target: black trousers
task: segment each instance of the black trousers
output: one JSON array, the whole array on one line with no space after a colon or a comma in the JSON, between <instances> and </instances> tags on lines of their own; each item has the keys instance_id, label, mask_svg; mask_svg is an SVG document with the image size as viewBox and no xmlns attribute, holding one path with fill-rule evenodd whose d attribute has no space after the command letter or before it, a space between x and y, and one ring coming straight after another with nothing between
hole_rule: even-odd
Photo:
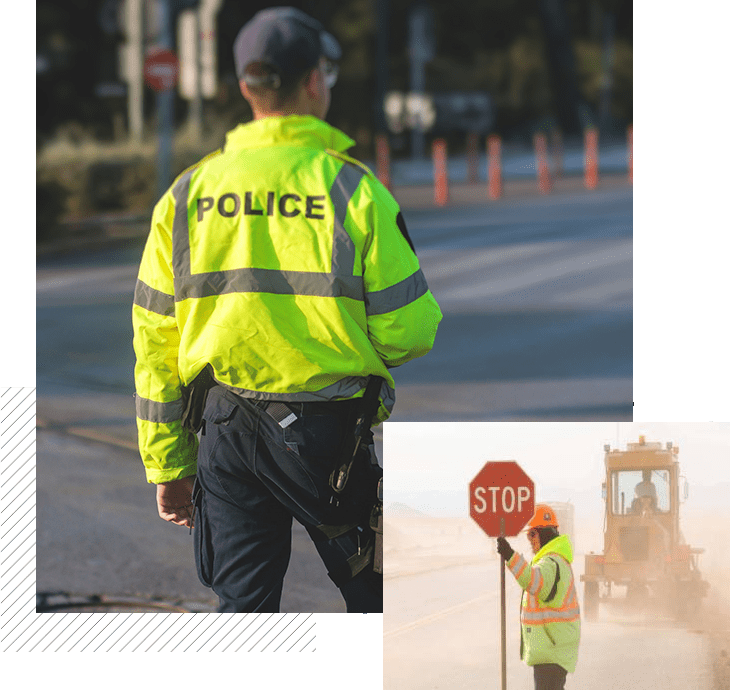
<instances>
[{"instance_id":1,"label":"black trousers","mask_svg":"<svg viewBox=\"0 0 730 690\"><path fill-rule=\"evenodd\" d=\"M284 577L290 560L292 518L306 527L319 554L345 600L348 612L382 612L382 576L373 572L371 564L346 583L340 578L348 570L347 561L372 538L368 517L375 498L377 478L368 462L362 463L348 482L348 491L338 504L332 502L329 478L339 455L355 401L290 404L297 420L282 427L265 409L265 403L245 400L218 386L209 391L199 451L195 500L196 504L195 553L199 579L219 596L221 612L279 612ZM340 525L358 522L360 526L330 540L323 536L317 525Z\"/></svg>"},{"instance_id":2,"label":"black trousers","mask_svg":"<svg viewBox=\"0 0 730 690\"><path fill-rule=\"evenodd\" d=\"M534 666L534 672L535 690L563 690L565 686L567 671L559 665L555 664L539 664Z\"/></svg>"}]
</instances>

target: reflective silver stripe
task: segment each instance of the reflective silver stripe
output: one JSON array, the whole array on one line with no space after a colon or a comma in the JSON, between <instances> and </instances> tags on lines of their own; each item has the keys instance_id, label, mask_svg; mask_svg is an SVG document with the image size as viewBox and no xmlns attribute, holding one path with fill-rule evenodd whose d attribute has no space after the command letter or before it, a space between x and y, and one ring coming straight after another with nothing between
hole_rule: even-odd
<instances>
[{"instance_id":1,"label":"reflective silver stripe","mask_svg":"<svg viewBox=\"0 0 730 690\"><path fill-rule=\"evenodd\" d=\"M365 174L361 169L347 163L342 166L335 179L330 190L330 195L334 208L333 247L331 273L341 275L352 276L354 272L355 254L354 242L345 229L344 225L350 201Z\"/></svg>"},{"instance_id":2,"label":"reflective silver stripe","mask_svg":"<svg viewBox=\"0 0 730 690\"><path fill-rule=\"evenodd\" d=\"M147 310L165 316L173 316L175 311L174 297L154 289L138 279L135 287L134 300L134 304Z\"/></svg>"},{"instance_id":3,"label":"reflective silver stripe","mask_svg":"<svg viewBox=\"0 0 730 690\"><path fill-rule=\"evenodd\" d=\"M175 301L238 292L261 292L332 297L349 297L360 301L364 300L363 277L353 275L356 255L355 245L344 226L347 215L349 203L366 172L345 162L334 180L330 193L334 209L332 263L330 273L287 271L258 268L248 268L191 275L190 239L188 217L188 205L192 170L183 175L174 186L172 192L175 202L175 209L173 221L172 259L175 284Z\"/></svg>"},{"instance_id":4,"label":"reflective silver stripe","mask_svg":"<svg viewBox=\"0 0 730 690\"><path fill-rule=\"evenodd\" d=\"M274 393L255 391L235 387L219 382L221 386L244 398L272 401L297 402L315 402L330 401L339 399L344 400L352 397L365 388L367 381L366 377L358 376L350 376L342 379L336 383L319 390L296 393ZM385 381L381 387L380 396L386 409L392 411L395 401L395 391Z\"/></svg>"},{"instance_id":5,"label":"reflective silver stripe","mask_svg":"<svg viewBox=\"0 0 730 690\"><path fill-rule=\"evenodd\" d=\"M276 294L289 294L334 297L349 297L360 301L364 300L363 283L361 277L331 275L331 274L273 270L256 268L249 268L198 274L186 277L184 281L176 282L176 300L207 297L229 293L252 292L264 292Z\"/></svg>"},{"instance_id":6,"label":"reflective silver stripe","mask_svg":"<svg viewBox=\"0 0 730 690\"><path fill-rule=\"evenodd\" d=\"M427 293L428 287L423 272L419 268L414 274L394 285L383 290L367 293L365 297L366 303L366 313L370 316L387 313L408 305Z\"/></svg>"},{"instance_id":7,"label":"reflective silver stripe","mask_svg":"<svg viewBox=\"0 0 730 690\"><path fill-rule=\"evenodd\" d=\"M507 565L517 579L522 575L523 571L526 567L529 567L525 559L519 553L515 552L517 559L511 565Z\"/></svg>"},{"instance_id":8,"label":"reflective silver stripe","mask_svg":"<svg viewBox=\"0 0 730 690\"><path fill-rule=\"evenodd\" d=\"M535 594L539 592L542 587L544 582L540 568L534 568L531 572L530 580L525 590L531 593Z\"/></svg>"},{"instance_id":9,"label":"reflective silver stripe","mask_svg":"<svg viewBox=\"0 0 730 690\"><path fill-rule=\"evenodd\" d=\"M578 606L563 610L557 610L549 609L538 611L532 611L528 612L523 609L522 622L526 624L539 624L554 620L567 621L575 620L579 619L580 612Z\"/></svg>"},{"instance_id":10,"label":"reflective silver stripe","mask_svg":"<svg viewBox=\"0 0 730 690\"><path fill-rule=\"evenodd\" d=\"M140 419L147 421L158 423L169 423L182 420L183 404L182 399L171 402L158 402L135 395L136 416Z\"/></svg>"},{"instance_id":11,"label":"reflective silver stripe","mask_svg":"<svg viewBox=\"0 0 730 690\"><path fill-rule=\"evenodd\" d=\"M194 170L190 170L180 178L173 188L172 192L175 204L172 233L172 261L175 284L176 301L179 301L177 297L179 280L183 280L191 275L190 248L188 217L188 204L190 181Z\"/></svg>"}]
</instances>

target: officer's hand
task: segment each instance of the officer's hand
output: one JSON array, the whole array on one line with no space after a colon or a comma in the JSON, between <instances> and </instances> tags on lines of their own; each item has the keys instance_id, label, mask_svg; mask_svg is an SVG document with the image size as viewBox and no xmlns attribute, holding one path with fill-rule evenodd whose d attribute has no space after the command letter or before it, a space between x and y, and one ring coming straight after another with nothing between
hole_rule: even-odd
<instances>
[{"instance_id":1,"label":"officer's hand","mask_svg":"<svg viewBox=\"0 0 730 690\"><path fill-rule=\"evenodd\" d=\"M156 497L159 516L163 519L177 525L192 527L193 510L192 499L192 493L195 477L191 476L157 485L157 492Z\"/></svg>"},{"instance_id":2,"label":"officer's hand","mask_svg":"<svg viewBox=\"0 0 730 690\"><path fill-rule=\"evenodd\" d=\"M506 560L510 559L514 553L513 549L504 537L498 537L497 540L497 550L500 555Z\"/></svg>"}]
</instances>

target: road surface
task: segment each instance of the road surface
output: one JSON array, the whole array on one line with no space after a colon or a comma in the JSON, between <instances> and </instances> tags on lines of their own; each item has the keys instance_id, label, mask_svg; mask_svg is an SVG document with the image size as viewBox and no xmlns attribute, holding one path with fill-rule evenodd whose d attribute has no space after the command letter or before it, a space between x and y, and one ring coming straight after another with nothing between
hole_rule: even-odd
<instances>
[{"instance_id":1,"label":"road surface","mask_svg":"<svg viewBox=\"0 0 730 690\"><path fill-rule=\"evenodd\" d=\"M158 598L167 603L179 602L187 610L212 611L218 602L214 594L197 581L189 530L162 521L156 514L154 488L146 483L137 450L133 390L133 353L131 343L131 302L141 248L137 245L123 250L110 250L39 263L37 286L37 492L37 592L67 592L75 597L95 595L136 597L140 602ZM294 525L292 558L282 599L282 612L342 612L346 608L303 527Z\"/></svg>"},{"instance_id":2,"label":"road surface","mask_svg":"<svg viewBox=\"0 0 730 690\"><path fill-rule=\"evenodd\" d=\"M439 568L438 557L432 557L432 568L414 574L388 577L384 584L384 690L480 690L500 687L499 569L497 558L464 559L467 563ZM687 690L713 690L713 681L710 642L704 633L679 626L671 621L604 614L597 623L583 623L578 667L574 675L569 675L566 687L587 690ZM507 687L511 690L532 690L532 672L519 659L519 590L511 574L506 571L507 604Z\"/></svg>"},{"instance_id":3,"label":"road surface","mask_svg":"<svg viewBox=\"0 0 730 690\"><path fill-rule=\"evenodd\" d=\"M427 280L445 315L432 353L396 371L397 405L393 421L630 420L632 413L632 189L627 187L584 194L520 200L488 208L467 207L454 211L415 211L406 216Z\"/></svg>"}]
</instances>

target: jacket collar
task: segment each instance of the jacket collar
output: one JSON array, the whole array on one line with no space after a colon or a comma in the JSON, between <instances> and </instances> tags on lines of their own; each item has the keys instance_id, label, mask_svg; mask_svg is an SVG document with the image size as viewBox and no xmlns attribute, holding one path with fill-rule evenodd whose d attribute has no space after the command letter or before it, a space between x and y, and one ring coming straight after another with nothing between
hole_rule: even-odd
<instances>
[{"instance_id":1,"label":"jacket collar","mask_svg":"<svg viewBox=\"0 0 730 690\"><path fill-rule=\"evenodd\" d=\"M342 152L355 145L354 141L342 132L316 117L312 116L291 115L264 118L239 125L227 133L224 150L256 148L289 145L327 149Z\"/></svg>"},{"instance_id":2,"label":"jacket collar","mask_svg":"<svg viewBox=\"0 0 730 690\"><path fill-rule=\"evenodd\" d=\"M571 563L573 559L573 552L571 543L567 535L560 535L546 544L537 552L532 560L533 564L543 558L550 553L555 553L561 556Z\"/></svg>"}]
</instances>

